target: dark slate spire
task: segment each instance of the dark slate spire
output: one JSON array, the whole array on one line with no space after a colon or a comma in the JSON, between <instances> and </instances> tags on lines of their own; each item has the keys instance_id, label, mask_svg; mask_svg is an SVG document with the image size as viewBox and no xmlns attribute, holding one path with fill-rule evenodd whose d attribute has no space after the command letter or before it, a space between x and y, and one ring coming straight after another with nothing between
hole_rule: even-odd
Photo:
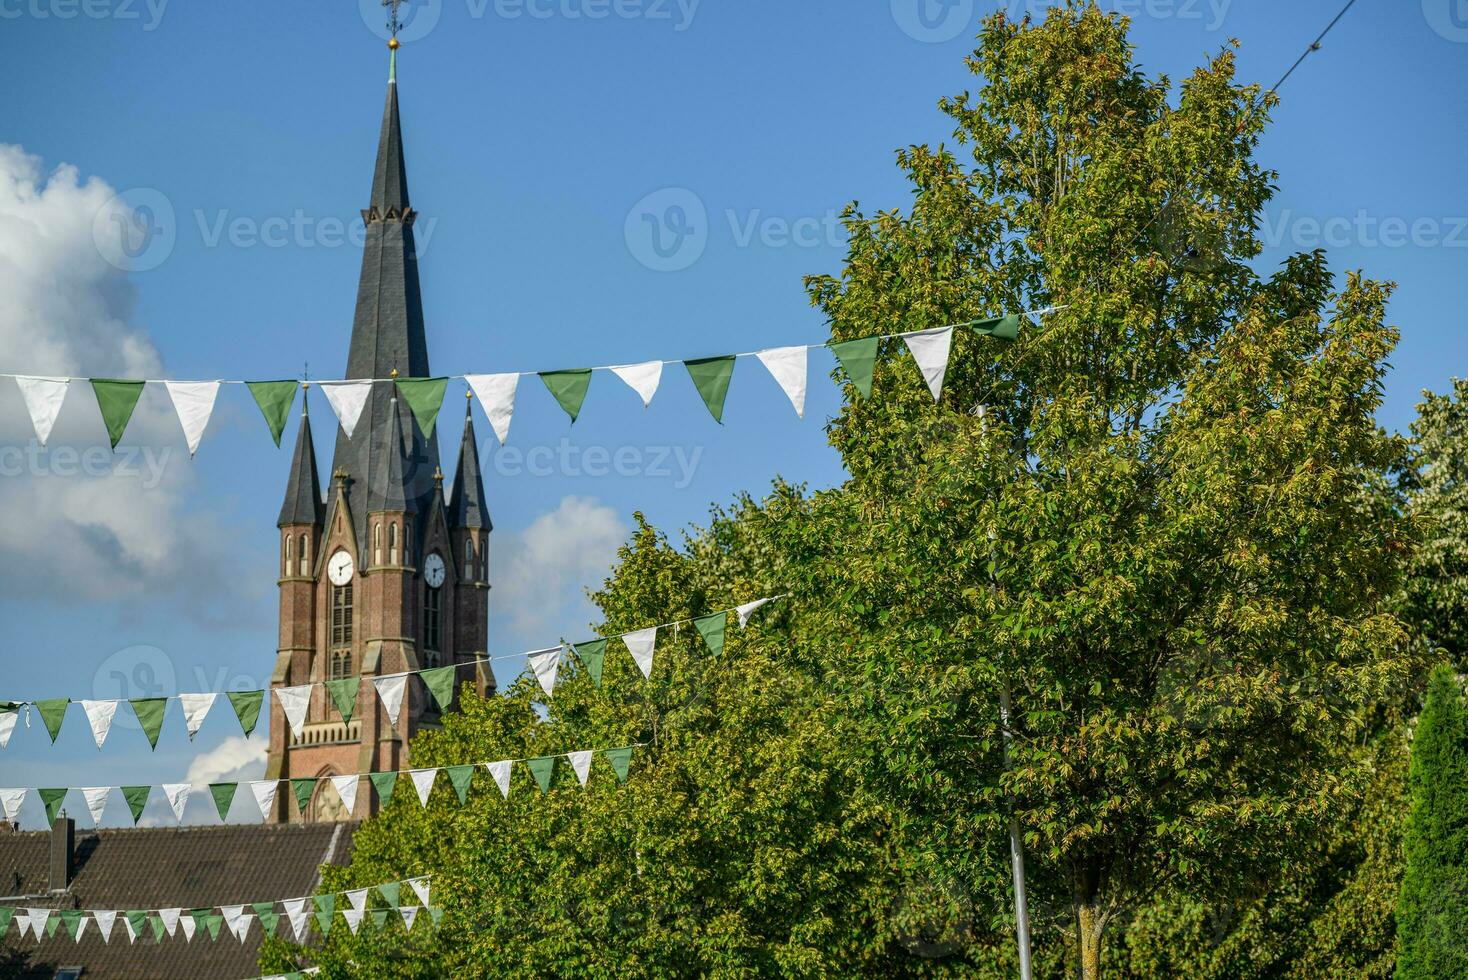
<instances>
[{"instance_id":1,"label":"dark slate spire","mask_svg":"<svg viewBox=\"0 0 1468 980\"><path fill-rule=\"evenodd\" d=\"M369 206L363 212L366 236L346 377L350 379L378 379L351 440L339 430L332 469L347 471L358 540L365 541L367 513L381 499L399 499L410 506L398 508L426 514L439 464L437 441L421 437L410 413L389 414L394 392L390 377L430 377L413 226L417 214L411 210L399 117L394 50ZM378 477L395 481L395 486L377 486Z\"/></svg>"},{"instance_id":2,"label":"dark slate spire","mask_svg":"<svg viewBox=\"0 0 1468 980\"><path fill-rule=\"evenodd\" d=\"M466 411L465 425L448 508L448 524L453 528L481 529L492 530L492 525L487 508L472 416L472 412Z\"/></svg>"},{"instance_id":3,"label":"dark slate spire","mask_svg":"<svg viewBox=\"0 0 1468 980\"><path fill-rule=\"evenodd\" d=\"M278 527L284 527L288 525L319 524L322 516L323 503L309 418L308 391L303 400L303 408L284 500L278 521Z\"/></svg>"},{"instance_id":4,"label":"dark slate spire","mask_svg":"<svg viewBox=\"0 0 1468 980\"><path fill-rule=\"evenodd\" d=\"M396 395L388 399L387 437L392 444L384 447L371 461L375 469L371 472L368 505L368 512L397 511L415 513L419 511L418 501L407 492L405 473L406 447L401 440L402 417ZM408 420L411 426L411 415Z\"/></svg>"}]
</instances>

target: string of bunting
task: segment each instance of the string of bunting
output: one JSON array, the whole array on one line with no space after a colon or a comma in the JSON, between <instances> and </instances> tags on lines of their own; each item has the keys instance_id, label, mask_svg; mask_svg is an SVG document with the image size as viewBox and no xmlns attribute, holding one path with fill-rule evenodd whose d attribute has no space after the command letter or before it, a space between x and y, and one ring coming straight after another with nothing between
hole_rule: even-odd
<instances>
[{"instance_id":1,"label":"string of bunting","mask_svg":"<svg viewBox=\"0 0 1468 980\"><path fill-rule=\"evenodd\" d=\"M38 943L55 937L62 926L77 944L92 924L106 944L120 922L130 945L151 933L156 944L182 935L187 943L197 937L218 940L222 926L242 944L247 941L252 923L259 922L266 936L275 937L282 919L288 923L298 943L304 943L313 924L322 939L328 936L338 913L355 935L366 921L379 930L385 928L395 912L409 933L424 910L434 929L441 923L443 909L430 905L431 874L370 887L310 897L188 909L180 907L138 910L64 909L0 906L0 940L5 938L13 920L21 938L31 933ZM409 905L404 885L418 901Z\"/></svg>"},{"instance_id":2,"label":"string of bunting","mask_svg":"<svg viewBox=\"0 0 1468 980\"><path fill-rule=\"evenodd\" d=\"M459 668L523 657L548 698L553 696L563 662L573 655L596 686L600 686L609 639L620 639L645 679L650 679L654 661L654 646L659 631L691 623L716 657L722 654L728 614L735 613L742 629L756 610L784 595L763 598L703 616L662 624L621 635L508 655L480 659L448 666L367 677L357 676L272 689L294 736L300 738L315 690L323 687L342 720L349 723L357 712L361 681L368 679L392 725L399 720L409 677L418 676L441 712L449 709ZM53 699L0 701L0 749L6 748L22 714L30 727L30 708L35 707L54 745L61 731L69 705L78 704L84 712L97 748L103 748L121 704L127 704L155 751L170 701L178 701L191 742L221 694L210 692L132 699ZM265 690L224 692L246 737L255 731L264 700Z\"/></svg>"},{"instance_id":3,"label":"string of bunting","mask_svg":"<svg viewBox=\"0 0 1468 980\"><path fill-rule=\"evenodd\" d=\"M347 813L354 812L361 779L366 778L384 807L390 803L400 775L408 775L421 806L426 808L439 773L445 772L461 806L466 803L474 772L483 767L506 800L509 796L514 765L523 764L542 794L550 792L559 758L567 759L581 789L587 785L596 754L606 757L619 785L627 780L634 749L645 746L644 742L614 748L582 750L552 755L450 766L339 775L257 780L246 782L263 819L269 819L281 782L287 783L303 817L320 784L329 782ZM78 787L0 787L0 808L11 825L18 826L20 810L33 790L46 810L47 826L53 825L70 791L79 791L95 824L100 824L114 789L122 793L136 826L155 789L161 789L179 823L191 794L207 789L221 821L227 820L240 782L194 784L186 782L154 785Z\"/></svg>"},{"instance_id":4,"label":"string of bunting","mask_svg":"<svg viewBox=\"0 0 1468 980\"><path fill-rule=\"evenodd\" d=\"M658 389L665 365L682 364L712 417L720 424L735 364L739 358L756 357L782 388L799 417L804 417L810 349L828 348L862 397L871 397L873 371L881 340L901 339L915 360L936 401L941 395L955 329L962 329L1004 340L1017 339L1022 318L1044 316L1066 307L1049 307L1040 310L902 333L884 334L817 345L800 345L677 361L654 360L641 363L548 371L413 378L300 381L190 381L82 378L4 374L17 381L40 444L46 445L72 382L89 384L113 449L120 443L146 384L164 385L178 417L191 457L197 452L222 385L244 385L253 397L278 447L297 390L311 383L322 389L347 439L351 439L375 383L391 381L411 410L424 437L432 436L449 380L463 380L480 401L501 443L507 440L520 378L537 376L574 424L578 417L595 371L611 372L633 389L647 408Z\"/></svg>"}]
</instances>

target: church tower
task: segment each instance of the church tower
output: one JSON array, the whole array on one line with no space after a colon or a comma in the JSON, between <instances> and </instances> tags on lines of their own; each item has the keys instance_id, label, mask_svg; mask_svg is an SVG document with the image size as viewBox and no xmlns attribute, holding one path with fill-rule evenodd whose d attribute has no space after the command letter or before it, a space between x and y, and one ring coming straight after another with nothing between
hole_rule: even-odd
<instances>
[{"instance_id":1,"label":"church tower","mask_svg":"<svg viewBox=\"0 0 1468 980\"><path fill-rule=\"evenodd\" d=\"M493 693L495 682L486 657L489 522L472 418L467 415L451 493L445 498L436 436L422 433L391 379L430 377L413 227L417 214L410 204L399 117L395 41L369 206L361 211L367 232L345 378L374 380L370 396L351 437L338 430L329 488L323 498L310 423L308 385L280 518L280 634L272 688L357 678L356 712L344 722L325 687L316 686L301 734L294 736L274 696L270 698L270 743L266 778L320 777L409 768L410 740L418 730L440 724L436 707L417 678L411 679L395 725L377 700L372 677L457 663L459 684L471 681L481 693ZM354 812L346 813L330 784L321 781L303 815L287 788L277 794L273 822L359 819L376 813L380 804L366 779L360 781Z\"/></svg>"}]
</instances>

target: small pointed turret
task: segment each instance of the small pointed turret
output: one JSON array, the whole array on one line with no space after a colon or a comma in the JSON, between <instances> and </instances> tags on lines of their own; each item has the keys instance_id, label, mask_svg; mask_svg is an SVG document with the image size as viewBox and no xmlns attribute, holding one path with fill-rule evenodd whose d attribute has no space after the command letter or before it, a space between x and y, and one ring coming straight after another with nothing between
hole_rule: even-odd
<instances>
[{"instance_id":1,"label":"small pointed turret","mask_svg":"<svg viewBox=\"0 0 1468 980\"><path fill-rule=\"evenodd\" d=\"M303 399L303 409L300 421L285 495L277 526L282 527L297 525L319 525L322 518L323 502L309 417L309 403ZM303 398L308 399L308 390Z\"/></svg>"},{"instance_id":2,"label":"small pointed turret","mask_svg":"<svg viewBox=\"0 0 1468 980\"><path fill-rule=\"evenodd\" d=\"M448 506L448 523L451 528L492 530L492 525L485 499L485 495L471 410L466 412L466 420Z\"/></svg>"},{"instance_id":3,"label":"small pointed turret","mask_svg":"<svg viewBox=\"0 0 1468 980\"><path fill-rule=\"evenodd\" d=\"M373 471L369 478L368 511L375 512L418 513L418 502L407 490L404 472L409 450L403 440L399 401L395 392L389 400L387 439L372 461Z\"/></svg>"}]
</instances>

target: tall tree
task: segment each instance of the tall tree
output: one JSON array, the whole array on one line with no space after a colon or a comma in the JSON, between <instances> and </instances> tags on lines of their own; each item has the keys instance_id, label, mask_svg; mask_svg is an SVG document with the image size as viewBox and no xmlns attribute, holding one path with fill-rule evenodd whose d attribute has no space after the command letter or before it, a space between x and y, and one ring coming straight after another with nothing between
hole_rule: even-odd
<instances>
[{"instance_id":1,"label":"tall tree","mask_svg":"<svg viewBox=\"0 0 1468 980\"><path fill-rule=\"evenodd\" d=\"M1468 666L1468 380L1455 379L1450 394L1425 393L1412 428L1417 486L1413 495L1414 508L1422 516L1426 529L1424 539L1415 551L1406 588L1405 616L1417 627L1423 639L1461 669Z\"/></svg>"}]
</instances>

